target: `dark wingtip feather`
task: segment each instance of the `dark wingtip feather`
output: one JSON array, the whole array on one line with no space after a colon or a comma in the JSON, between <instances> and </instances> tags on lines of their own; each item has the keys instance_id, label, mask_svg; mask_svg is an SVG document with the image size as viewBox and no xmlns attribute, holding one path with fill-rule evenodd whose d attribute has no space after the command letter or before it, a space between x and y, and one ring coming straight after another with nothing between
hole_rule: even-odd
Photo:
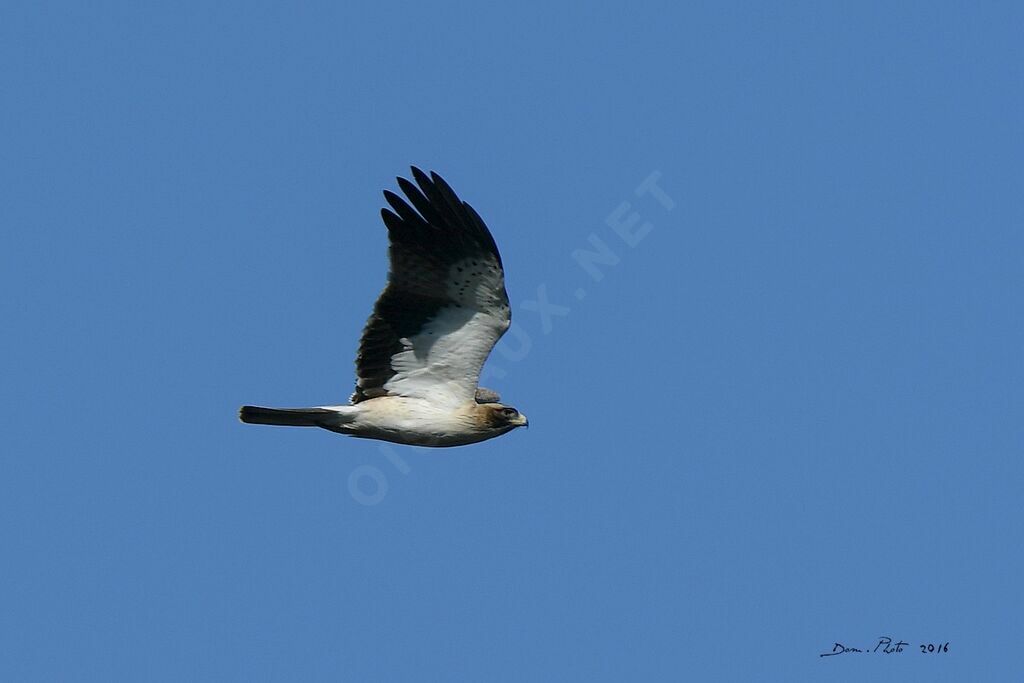
<instances>
[{"instance_id":1,"label":"dark wingtip feather","mask_svg":"<svg viewBox=\"0 0 1024 683\"><path fill-rule=\"evenodd\" d=\"M388 204L394 208L404 203L401 197L389 190L386 189L382 192Z\"/></svg>"},{"instance_id":2,"label":"dark wingtip feather","mask_svg":"<svg viewBox=\"0 0 1024 683\"><path fill-rule=\"evenodd\" d=\"M430 177L434 184L447 194L454 195L454 192L450 186L438 173L431 171L430 173Z\"/></svg>"},{"instance_id":3,"label":"dark wingtip feather","mask_svg":"<svg viewBox=\"0 0 1024 683\"><path fill-rule=\"evenodd\" d=\"M401 228L402 222L398 215L397 215L388 208L381 208L381 214L382 218L387 228L391 231L397 230Z\"/></svg>"},{"instance_id":4,"label":"dark wingtip feather","mask_svg":"<svg viewBox=\"0 0 1024 683\"><path fill-rule=\"evenodd\" d=\"M404 178L398 178L399 187L406 196L413 206L427 223L436 225L440 223L441 219L430 202L416 185Z\"/></svg>"},{"instance_id":5,"label":"dark wingtip feather","mask_svg":"<svg viewBox=\"0 0 1024 683\"><path fill-rule=\"evenodd\" d=\"M392 192L385 190L384 193L385 198L397 215L412 226L421 227L426 227L425 217L418 214L415 209L408 204L404 199Z\"/></svg>"},{"instance_id":6,"label":"dark wingtip feather","mask_svg":"<svg viewBox=\"0 0 1024 683\"><path fill-rule=\"evenodd\" d=\"M411 167L413 178L418 186L422 189L424 193L429 195L429 189L432 188L432 184L429 178L425 173L415 166Z\"/></svg>"}]
</instances>

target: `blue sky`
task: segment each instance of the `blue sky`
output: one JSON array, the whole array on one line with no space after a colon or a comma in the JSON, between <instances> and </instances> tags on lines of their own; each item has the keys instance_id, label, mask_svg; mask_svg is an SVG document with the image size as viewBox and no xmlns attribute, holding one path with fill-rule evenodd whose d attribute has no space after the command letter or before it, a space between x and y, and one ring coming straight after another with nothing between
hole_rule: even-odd
<instances>
[{"instance_id":1,"label":"blue sky","mask_svg":"<svg viewBox=\"0 0 1024 683\"><path fill-rule=\"evenodd\" d=\"M286 3L151 4L7 3L0 19L0 163L2 403L0 679L24 681L1018 680L1020 676L1022 538L1022 167L1021 8L1008 3L700 4L534 5ZM412 164L439 171L485 217L502 250L516 326L490 359L487 383L530 417L532 427L473 447L444 450L386 447L321 431L249 427L235 420L239 404L300 405L340 402L350 393L356 339L386 274L382 193ZM837 643L869 650L883 634L908 643L905 653L818 657ZM595 273L579 261L597 243L612 253ZM921 654L920 644L949 642L949 653Z\"/></svg>"}]
</instances>

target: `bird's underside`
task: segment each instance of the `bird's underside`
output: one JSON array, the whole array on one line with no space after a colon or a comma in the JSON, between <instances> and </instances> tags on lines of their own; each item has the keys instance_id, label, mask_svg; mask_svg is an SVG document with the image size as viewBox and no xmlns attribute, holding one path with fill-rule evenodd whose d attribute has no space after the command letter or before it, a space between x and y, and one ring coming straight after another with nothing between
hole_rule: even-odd
<instances>
[{"instance_id":1,"label":"bird's underside","mask_svg":"<svg viewBox=\"0 0 1024 683\"><path fill-rule=\"evenodd\" d=\"M525 416L504 414L512 409L495 402L475 402L471 405L451 411L438 409L423 399L404 397L381 397L362 401L356 404L307 408L269 408L243 405L239 417L245 423L284 426L312 426L355 437L374 439L409 445L440 447L467 445L498 436L527 423ZM495 393L484 389L485 396L496 397Z\"/></svg>"},{"instance_id":2,"label":"bird's underside","mask_svg":"<svg viewBox=\"0 0 1024 683\"><path fill-rule=\"evenodd\" d=\"M489 353L510 324L510 311L500 255L489 231L477 213L457 196L438 174L427 175L413 167L414 183L400 177L397 181L407 200L385 190L385 197L391 208L381 210L388 232L390 269L387 283L363 331L356 360L356 387L348 405L287 409L243 406L239 417L245 423L287 426L314 426L353 436L421 446L459 446L490 439L529 423L515 408L500 404L498 394L477 386L480 371Z\"/></svg>"}]
</instances>

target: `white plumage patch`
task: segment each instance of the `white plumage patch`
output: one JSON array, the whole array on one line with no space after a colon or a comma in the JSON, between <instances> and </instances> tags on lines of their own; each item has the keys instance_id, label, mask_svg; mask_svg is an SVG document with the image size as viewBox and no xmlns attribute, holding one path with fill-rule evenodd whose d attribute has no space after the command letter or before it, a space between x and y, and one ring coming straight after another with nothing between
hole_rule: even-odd
<instances>
[{"instance_id":1,"label":"white plumage patch","mask_svg":"<svg viewBox=\"0 0 1024 683\"><path fill-rule=\"evenodd\" d=\"M475 400L478 379L482 366L496 341L504 331L503 322L489 314L453 306L442 309L411 341L411 345L393 356L390 364L396 374L383 386L389 394L428 399L440 405L454 406Z\"/></svg>"}]
</instances>

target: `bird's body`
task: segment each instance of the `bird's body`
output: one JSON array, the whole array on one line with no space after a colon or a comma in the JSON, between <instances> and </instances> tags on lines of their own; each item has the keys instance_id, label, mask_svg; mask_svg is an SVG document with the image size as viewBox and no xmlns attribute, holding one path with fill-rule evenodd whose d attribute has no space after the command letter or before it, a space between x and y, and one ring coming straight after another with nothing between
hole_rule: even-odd
<instances>
[{"instance_id":1,"label":"bird's body","mask_svg":"<svg viewBox=\"0 0 1024 683\"><path fill-rule=\"evenodd\" d=\"M495 393L477 386L480 371L493 346L510 325L510 312L500 256L490 232L473 208L461 201L439 176L412 169L417 186L400 177L397 181L411 204L385 190L385 198L395 211L381 211L389 233L391 267L387 286L379 298L362 334L356 362L357 385L348 405L285 409L244 406L239 414L242 422L291 426L315 426L348 435L412 445L444 447L477 443L528 424L526 418L513 408L500 404Z\"/></svg>"}]
</instances>

